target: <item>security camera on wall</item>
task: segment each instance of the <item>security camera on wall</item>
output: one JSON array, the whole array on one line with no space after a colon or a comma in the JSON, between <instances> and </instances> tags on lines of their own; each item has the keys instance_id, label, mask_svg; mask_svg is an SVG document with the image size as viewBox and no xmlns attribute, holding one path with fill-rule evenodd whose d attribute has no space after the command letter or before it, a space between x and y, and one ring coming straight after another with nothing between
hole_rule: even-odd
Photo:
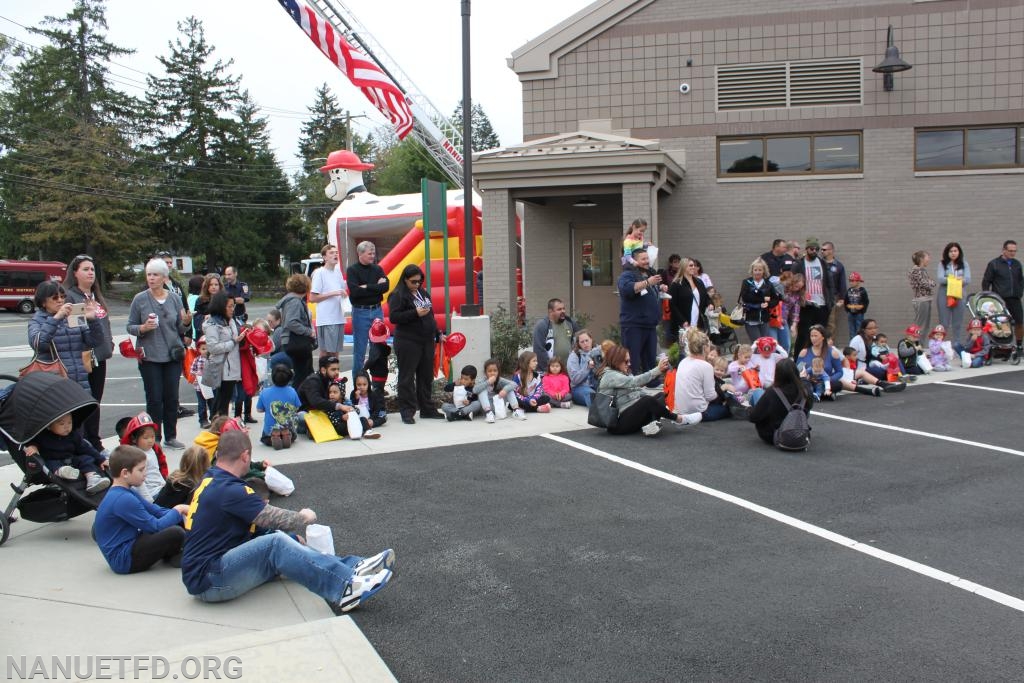
<instances>
[{"instance_id":1,"label":"security camera on wall","mask_svg":"<svg viewBox=\"0 0 1024 683\"><path fill-rule=\"evenodd\" d=\"M687 94L691 91L691 86L687 83L682 83L679 87L679 91L683 94Z\"/></svg>"}]
</instances>

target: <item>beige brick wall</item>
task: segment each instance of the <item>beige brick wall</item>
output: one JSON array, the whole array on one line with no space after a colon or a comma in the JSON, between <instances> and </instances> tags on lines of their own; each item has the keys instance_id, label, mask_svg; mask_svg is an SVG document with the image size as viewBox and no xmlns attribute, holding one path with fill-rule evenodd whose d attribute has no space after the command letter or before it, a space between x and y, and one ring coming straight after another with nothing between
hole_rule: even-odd
<instances>
[{"instance_id":1,"label":"beige brick wall","mask_svg":"<svg viewBox=\"0 0 1024 683\"><path fill-rule=\"evenodd\" d=\"M985 2L883 3L867 1L799 0L784 2L661 0L560 58L558 78L523 82L524 139L576 130L581 119L611 119L613 128L631 129L634 136L656 138L798 130L934 125L962 123L966 112L984 116L979 121L1024 120L1024 4L1017 0L989 0ZM864 105L715 112L715 66L717 65L858 56L864 59ZM897 46L914 69L896 76L896 91L884 93L880 76L869 71L883 57L888 24L894 25ZM685 96L678 89L681 82L688 82L693 90Z\"/></svg>"}]
</instances>

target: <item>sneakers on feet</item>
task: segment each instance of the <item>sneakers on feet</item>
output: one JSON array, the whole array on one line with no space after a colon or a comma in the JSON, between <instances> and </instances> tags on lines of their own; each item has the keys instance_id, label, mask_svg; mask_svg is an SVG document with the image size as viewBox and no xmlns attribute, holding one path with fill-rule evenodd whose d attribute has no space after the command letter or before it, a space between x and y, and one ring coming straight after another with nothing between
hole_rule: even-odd
<instances>
[{"instance_id":1,"label":"sneakers on feet","mask_svg":"<svg viewBox=\"0 0 1024 683\"><path fill-rule=\"evenodd\" d=\"M564 409L568 409L572 407L572 402L570 401L565 401L561 402L560 407Z\"/></svg>"},{"instance_id":2,"label":"sneakers on feet","mask_svg":"<svg viewBox=\"0 0 1024 683\"><path fill-rule=\"evenodd\" d=\"M537 407L537 412L540 413L549 413L551 410L551 405L549 404L544 404Z\"/></svg>"},{"instance_id":3,"label":"sneakers on feet","mask_svg":"<svg viewBox=\"0 0 1024 683\"><path fill-rule=\"evenodd\" d=\"M389 569L383 569L377 573L367 576L354 575L345 589L339 602L339 606L342 612L348 612L359 606L372 597L388 583L393 575Z\"/></svg>"},{"instance_id":4,"label":"sneakers on feet","mask_svg":"<svg viewBox=\"0 0 1024 683\"><path fill-rule=\"evenodd\" d=\"M496 418L494 412L490 411L486 413L485 421L488 423L492 424L496 422Z\"/></svg>"},{"instance_id":5,"label":"sneakers on feet","mask_svg":"<svg viewBox=\"0 0 1024 683\"><path fill-rule=\"evenodd\" d=\"M290 429L282 429L281 432L282 447L285 449L289 449L291 447L293 439L292 438L292 433Z\"/></svg>"},{"instance_id":6,"label":"sneakers on feet","mask_svg":"<svg viewBox=\"0 0 1024 683\"><path fill-rule=\"evenodd\" d=\"M683 414L677 416L676 424L682 426L698 424L702 421L702 414L698 412Z\"/></svg>"},{"instance_id":7,"label":"sneakers on feet","mask_svg":"<svg viewBox=\"0 0 1024 683\"><path fill-rule=\"evenodd\" d=\"M200 424L200 428L204 430L206 430L210 428L211 424L208 420L206 421L201 421Z\"/></svg>"},{"instance_id":8,"label":"sneakers on feet","mask_svg":"<svg viewBox=\"0 0 1024 683\"><path fill-rule=\"evenodd\" d=\"M396 556L393 549L387 549L377 554L363 559L354 566L353 573L359 576L367 576L375 574L384 569L390 570L394 564Z\"/></svg>"},{"instance_id":9,"label":"sneakers on feet","mask_svg":"<svg viewBox=\"0 0 1024 683\"><path fill-rule=\"evenodd\" d=\"M258 424L258 420L254 419L251 415L246 415L244 418L244 423L249 424Z\"/></svg>"},{"instance_id":10,"label":"sneakers on feet","mask_svg":"<svg viewBox=\"0 0 1024 683\"><path fill-rule=\"evenodd\" d=\"M520 420L525 420L526 418L525 412L521 409L516 409L513 413L513 417Z\"/></svg>"},{"instance_id":11,"label":"sneakers on feet","mask_svg":"<svg viewBox=\"0 0 1024 683\"><path fill-rule=\"evenodd\" d=\"M281 450L283 447L281 432L279 428L274 428L271 432L270 438L271 444L274 450Z\"/></svg>"},{"instance_id":12,"label":"sneakers on feet","mask_svg":"<svg viewBox=\"0 0 1024 683\"><path fill-rule=\"evenodd\" d=\"M644 436L651 437L655 436L660 433L661 429L660 425L658 421L653 421L643 426L641 430Z\"/></svg>"},{"instance_id":13,"label":"sneakers on feet","mask_svg":"<svg viewBox=\"0 0 1024 683\"><path fill-rule=\"evenodd\" d=\"M421 410L419 415L421 419L441 419L445 417L440 411L434 410L423 411Z\"/></svg>"},{"instance_id":14,"label":"sneakers on feet","mask_svg":"<svg viewBox=\"0 0 1024 683\"><path fill-rule=\"evenodd\" d=\"M457 411L446 411L444 413L446 421L451 422L456 420L458 415Z\"/></svg>"},{"instance_id":15,"label":"sneakers on feet","mask_svg":"<svg viewBox=\"0 0 1024 683\"><path fill-rule=\"evenodd\" d=\"M468 421L472 421L474 419L474 415L472 411L467 411L463 413L462 414L462 418Z\"/></svg>"},{"instance_id":16,"label":"sneakers on feet","mask_svg":"<svg viewBox=\"0 0 1024 683\"><path fill-rule=\"evenodd\" d=\"M404 424L414 424L416 423L415 419L413 415L401 415L401 419Z\"/></svg>"},{"instance_id":17,"label":"sneakers on feet","mask_svg":"<svg viewBox=\"0 0 1024 683\"><path fill-rule=\"evenodd\" d=\"M181 450L185 448L184 444L176 439L168 439L163 442L164 447L177 450Z\"/></svg>"},{"instance_id":18,"label":"sneakers on feet","mask_svg":"<svg viewBox=\"0 0 1024 683\"><path fill-rule=\"evenodd\" d=\"M71 480L77 480L80 476L80 472L78 469L71 466L65 465L58 468L56 475L62 479Z\"/></svg>"},{"instance_id":19,"label":"sneakers on feet","mask_svg":"<svg viewBox=\"0 0 1024 683\"><path fill-rule=\"evenodd\" d=\"M377 439L381 438L381 434L372 430L365 431L362 438L367 439Z\"/></svg>"},{"instance_id":20,"label":"sneakers on feet","mask_svg":"<svg viewBox=\"0 0 1024 683\"><path fill-rule=\"evenodd\" d=\"M91 495L98 493L107 489L110 485L110 480L94 472L88 472L86 475L86 492Z\"/></svg>"}]
</instances>

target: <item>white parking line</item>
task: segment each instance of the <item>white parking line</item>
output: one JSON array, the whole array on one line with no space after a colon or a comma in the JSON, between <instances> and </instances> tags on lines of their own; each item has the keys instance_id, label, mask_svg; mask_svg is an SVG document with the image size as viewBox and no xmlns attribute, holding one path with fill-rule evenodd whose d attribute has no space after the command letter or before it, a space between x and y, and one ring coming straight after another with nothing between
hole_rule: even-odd
<instances>
[{"instance_id":1,"label":"white parking line","mask_svg":"<svg viewBox=\"0 0 1024 683\"><path fill-rule=\"evenodd\" d=\"M902 427L820 412L812 410L811 415L867 426L945 441L1018 456L1024 457L1024 451L949 436Z\"/></svg>"},{"instance_id":2,"label":"white parking line","mask_svg":"<svg viewBox=\"0 0 1024 683\"><path fill-rule=\"evenodd\" d=\"M941 385L974 389L1019 395L1024 395L1024 391L1011 390L1006 389L971 385L948 381L940 381L933 384Z\"/></svg>"},{"instance_id":3,"label":"white parking line","mask_svg":"<svg viewBox=\"0 0 1024 683\"><path fill-rule=\"evenodd\" d=\"M1024 600L986 587L971 581L858 541L724 492L676 476L556 435L546 433L541 436L621 465L729 503L807 533L856 551L971 593L1018 611L1024 612Z\"/></svg>"}]
</instances>

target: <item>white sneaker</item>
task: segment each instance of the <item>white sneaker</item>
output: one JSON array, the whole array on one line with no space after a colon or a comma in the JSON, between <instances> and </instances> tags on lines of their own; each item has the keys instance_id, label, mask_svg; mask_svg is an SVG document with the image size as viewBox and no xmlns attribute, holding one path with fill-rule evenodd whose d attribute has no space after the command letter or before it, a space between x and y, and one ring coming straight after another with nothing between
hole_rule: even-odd
<instances>
[{"instance_id":1,"label":"white sneaker","mask_svg":"<svg viewBox=\"0 0 1024 683\"><path fill-rule=\"evenodd\" d=\"M363 559L353 567L353 574L360 576L369 576L377 573L384 569L392 569L396 558L394 550L387 549L377 554Z\"/></svg>"},{"instance_id":2,"label":"white sneaker","mask_svg":"<svg viewBox=\"0 0 1024 683\"><path fill-rule=\"evenodd\" d=\"M371 429L366 431L362 436L363 439L377 439L381 438L381 434Z\"/></svg>"},{"instance_id":3,"label":"white sneaker","mask_svg":"<svg viewBox=\"0 0 1024 683\"><path fill-rule=\"evenodd\" d=\"M87 484L86 489L87 494L93 495L107 489L111 483L109 479L94 472L86 473L86 480Z\"/></svg>"},{"instance_id":4,"label":"white sneaker","mask_svg":"<svg viewBox=\"0 0 1024 683\"><path fill-rule=\"evenodd\" d=\"M643 426L641 431L645 436L650 437L655 436L660 433L661 429L660 425L658 421L653 421Z\"/></svg>"},{"instance_id":5,"label":"white sneaker","mask_svg":"<svg viewBox=\"0 0 1024 683\"><path fill-rule=\"evenodd\" d=\"M526 420L526 416L525 412L521 409L516 409L513 413L513 417L520 420Z\"/></svg>"},{"instance_id":6,"label":"white sneaker","mask_svg":"<svg viewBox=\"0 0 1024 683\"><path fill-rule=\"evenodd\" d=\"M683 414L678 416L676 424L680 426L692 425L700 423L702 420L702 414L698 412L693 412L695 413Z\"/></svg>"},{"instance_id":7,"label":"white sneaker","mask_svg":"<svg viewBox=\"0 0 1024 683\"><path fill-rule=\"evenodd\" d=\"M496 420L495 415L493 411L489 411L491 412L487 412L485 419L486 423L492 424L496 422Z\"/></svg>"},{"instance_id":8,"label":"white sneaker","mask_svg":"<svg viewBox=\"0 0 1024 683\"><path fill-rule=\"evenodd\" d=\"M80 472L78 469L68 465L59 467L56 473L56 475L60 478L68 480L77 480L80 476Z\"/></svg>"},{"instance_id":9,"label":"white sneaker","mask_svg":"<svg viewBox=\"0 0 1024 683\"><path fill-rule=\"evenodd\" d=\"M342 596L339 602L339 606L342 612L347 612L359 606L373 596L389 582L393 574L389 569L383 569L379 572L368 576L353 575L350 582L345 588Z\"/></svg>"}]
</instances>

